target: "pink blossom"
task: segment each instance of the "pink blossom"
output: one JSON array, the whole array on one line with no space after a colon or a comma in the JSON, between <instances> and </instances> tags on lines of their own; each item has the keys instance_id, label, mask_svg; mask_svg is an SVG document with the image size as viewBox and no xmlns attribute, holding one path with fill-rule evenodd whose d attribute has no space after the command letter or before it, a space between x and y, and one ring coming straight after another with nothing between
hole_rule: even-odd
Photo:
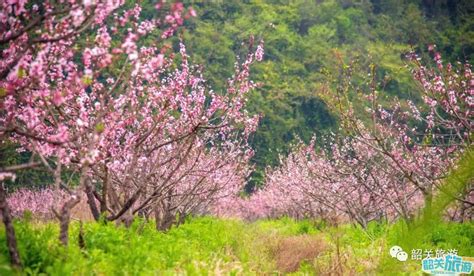
<instances>
[{"instance_id":1,"label":"pink blossom","mask_svg":"<svg viewBox=\"0 0 474 276\"><path fill-rule=\"evenodd\" d=\"M82 9L75 9L70 11L70 15L72 16L73 20L73 25L77 27L81 25L83 22L85 18L84 14Z\"/></svg>"},{"instance_id":2,"label":"pink blossom","mask_svg":"<svg viewBox=\"0 0 474 276\"><path fill-rule=\"evenodd\" d=\"M16 177L17 176L13 173L7 172L0 172L0 181L3 181L7 179L12 179L10 180L15 181ZM4 183L0 184L3 185L3 184Z\"/></svg>"},{"instance_id":3,"label":"pink blossom","mask_svg":"<svg viewBox=\"0 0 474 276\"><path fill-rule=\"evenodd\" d=\"M189 9L189 15L193 17L196 17L197 16L197 12L191 7Z\"/></svg>"},{"instance_id":4,"label":"pink blossom","mask_svg":"<svg viewBox=\"0 0 474 276\"><path fill-rule=\"evenodd\" d=\"M263 39L258 46L256 52L255 51L255 56L257 61L262 61L264 53L263 46Z\"/></svg>"}]
</instances>

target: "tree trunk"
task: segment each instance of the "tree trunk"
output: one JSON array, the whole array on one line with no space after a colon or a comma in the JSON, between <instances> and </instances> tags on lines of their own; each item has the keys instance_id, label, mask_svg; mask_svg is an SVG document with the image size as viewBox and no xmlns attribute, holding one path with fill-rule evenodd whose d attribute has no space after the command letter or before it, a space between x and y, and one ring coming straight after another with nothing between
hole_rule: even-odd
<instances>
[{"instance_id":1,"label":"tree trunk","mask_svg":"<svg viewBox=\"0 0 474 276\"><path fill-rule=\"evenodd\" d=\"M177 225L182 225L184 223L187 216L185 212L179 212L179 216L178 218Z\"/></svg>"},{"instance_id":2,"label":"tree trunk","mask_svg":"<svg viewBox=\"0 0 474 276\"><path fill-rule=\"evenodd\" d=\"M3 222L5 226L7 245L10 256L10 261L12 266L17 268L21 267L21 263L19 254L17 246L16 238L13 224L10 212L7 201L5 187L3 181L0 185L0 209L2 216Z\"/></svg>"},{"instance_id":3,"label":"tree trunk","mask_svg":"<svg viewBox=\"0 0 474 276\"><path fill-rule=\"evenodd\" d=\"M73 194L69 200L63 205L59 218L60 222L60 234L59 238L61 242L64 246L68 246L68 231L70 220L70 213L72 208L80 202L80 198L77 194Z\"/></svg>"},{"instance_id":4,"label":"tree trunk","mask_svg":"<svg viewBox=\"0 0 474 276\"><path fill-rule=\"evenodd\" d=\"M117 225L123 224L126 228L129 228L132 224L134 220L134 217L130 209L128 209L124 214L119 217L116 222Z\"/></svg>"},{"instance_id":5,"label":"tree trunk","mask_svg":"<svg viewBox=\"0 0 474 276\"><path fill-rule=\"evenodd\" d=\"M98 221L100 218L100 213L96 203L93 189L95 189L87 178L85 181L85 190L87 198L87 202L88 202L91 212L95 220Z\"/></svg>"},{"instance_id":6,"label":"tree trunk","mask_svg":"<svg viewBox=\"0 0 474 276\"><path fill-rule=\"evenodd\" d=\"M171 212L169 212L168 203L167 205L166 199L162 199L158 204L157 203L154 211L155 213L156 230L159 231L165 231L169 230L175 221L175 218Z\"/></svg>"}]
</instances>

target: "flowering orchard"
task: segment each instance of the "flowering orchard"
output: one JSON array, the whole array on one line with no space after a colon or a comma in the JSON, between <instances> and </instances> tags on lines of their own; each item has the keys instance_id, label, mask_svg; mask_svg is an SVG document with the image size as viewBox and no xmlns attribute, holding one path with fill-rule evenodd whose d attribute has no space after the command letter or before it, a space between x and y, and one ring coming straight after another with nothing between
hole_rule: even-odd
<instances>
[{"instance_id":1,"label":"flowering orchard","mask_svg":"<svg viewBox=\"0 0 474 276\"><path fill-rule=\"evenodd\" d=\"M473 127L474 83L470 64L445 65L434 46L430 48L436 66L426 67L414 53L408 56L422 97L418 103L398 102L386 109L377 100L379 87L373 66L371 71L372 81L365 86L366 116L358 115L347 95L360 89L352 79L352 67L345 68L338 83L327 83L321 95L340 120L341 132L330 137L315 137L309 145L298 143L288 157L282 158L280 167L267 169L266 186L243 199L239 195L252 170L250 159L254 154L247 142L260 120L246 111L248 93L257 86L250 78L250 66L263 58L263 42L250 37L248 54L238 61L224 91L214 91L206 84L201 66L191 64L184 41L177 35L187 19L196 15L195 10L180 3L157 2L152 12L121 0L93 1L48 1L0 0L0 134L1 142L15 143L17 150L31 153L30 161L0 168L0 204L12 265L21 266L12 219L28 209L46 220L56 216L60 222L60 241L67 246L71 210L82 201L86 201L94 220L130 224L136 216L155 220L157 230L167 230L190 214L211 214L251 219L288 215L296 218L311 217L333 220L349 220L365 227L369 221L385 218L411 220L419 208L431 205L436 194L445 193L455 201L449 214L458 219L472 218L474 195L471 182L455 193L444 188L442 181L463 154L470 154ZM35 192L20 190L8 198L3 183L14 180L18 170L45 169L54 177L53 190Z\"/></svg>"},{"instance_id":2,"label":"flowering orchard","mask_svg":"<svg viewBox=\"0 0 474 276\"><path fill-rule=\"evenodd\" d=\"M25 1L1 1L0 26L1 31L0 92L0 135L3 141L9 139L20 145L19 150L32 152L31 161L0 169L0 180L14 179L16 170L43 167L55 176L55 186L66 190L69 194L57 216L61 221L61 241L67 245L67 227L71 210L84 193L95 219L118 220L128 223L134 215L149 216L155 214L158 229L165 229L189 213L205 213L216 201L239 192L250 170L248 159L253 155L246 139L257 127L258 117L249 115L245 110L247 93L256 86L248 77L251 63L262 59L263 44L255 45L252 37L249 43L250 51L242 62L235 65L235 73L228 81L228 89L220 94L207 87L200 68L189 64L185 46L181 42L178 52L174 52L170 39L187 18L195 16L195 11L179 3L167 4L163 2L156 4L155 18L144 17L140 5L130 6L119 0L103 1L75 1L32 3ZM15 252L14 234L9 215L9 208L2 190L2 208L4 220L10 233L9 246L14 264L19 265L19 259ZM79 186L74 190L63 179L64 169L79 177ZM9 203L16 204L13 197Z\"/></svg>"},{"instance_id":3,"label":"flowering orchard","mask_svg":"<svg viewBox=\"0 0 474 276\"><path fill-rule=\"evenodd\" d=\"M413 68L413 78L419 85L423 101L419 104L398 102L387 109L378 104L374 67L371 71L373 78L365 97L368 122L364 123L356 113L346 95L351 89L358 90L351 84L350 67L334 94L326 95L327 103L340 117L343 135L323 138L325 144L331 145L326 149L315 148L316 137L310 145L298 144L287 158L283 159L279 168L267 170L267 185L246 200L236 198L227 200L226 215L236 215L250 218L288 216L301 217L316 217L328 219L348 219L365 227L369 221L385 218L392 220L398 218L410 220L422 206L430 209L434 195L445 193L456 202L448 212L456 219L472 219L474 195L472 184L467 182L463 190L453 192L443 187L443 180L448 172L456 167L456 162L462 154L470 154L473 129L474 83L470 64L444 65L439 54L432 45L430 49L436 64L432 69L423 65L415 53L409 55Z\"/></svg>"}]
</instances>

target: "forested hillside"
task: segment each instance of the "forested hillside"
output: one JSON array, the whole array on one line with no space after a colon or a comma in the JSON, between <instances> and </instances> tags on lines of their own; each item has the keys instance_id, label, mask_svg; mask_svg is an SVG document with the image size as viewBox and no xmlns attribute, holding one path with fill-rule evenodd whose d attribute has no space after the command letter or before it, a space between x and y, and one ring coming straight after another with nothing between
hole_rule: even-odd
<instances>
[{"instance_id":1,"label":"forested hillside","mask_svg":"<svg viewBox=\"0 0 474 276\"><path fill-rule=\"evenodd\" d=\"M470 1L400 1L396 0L376 1L331 1L229 1L209 3L194 3L199 16L185 25L189 29L184 38L195 61L205 65L207 78L214 89L222 89L233 72L235 54L243 51L242 44L251 34L264 39L266 52L264 62L256 66L252 72L255 80L263 84L248 98L251 112L263 115L257 131L251 139L251 144L256 152L253 161L257 167L257 173L253 175L254 182L261 184L263 167L277 165L279 154L287 155L291 141L298 137L308 142L314 133L323 134L338 130L337 114L331 114L318 95L325 84L330 82L333 86L341 68L356 60L360 67L358 74L368 73L370 64L376 65L378 79L385 82L383 93L389 100L395 97L416 99L420 97L415 90L409 71L405 69L406 59L403 55L412 49L425 54L429 44L436 44L443 56L452 61L472 60L474 56L474 3Z\"/></svg>"}]
</instances>

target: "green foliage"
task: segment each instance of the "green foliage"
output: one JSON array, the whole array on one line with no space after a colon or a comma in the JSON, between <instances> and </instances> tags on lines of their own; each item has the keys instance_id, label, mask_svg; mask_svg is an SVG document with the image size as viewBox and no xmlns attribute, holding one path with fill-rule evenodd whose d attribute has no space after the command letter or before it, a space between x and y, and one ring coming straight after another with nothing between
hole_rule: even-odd
<instances>
[{"instance_id":1,"label":"green foliage","mask_svg":"<svg viewBox=\"0 0 474 276\"><path fill-rule=\"evenodd\" d=\"M72 223L70 233L70 246L66 249L60 245L58 239L58 225L52 222L44 223L25 221L15 221L20 254L24 268L21 274L30 275L165 275L186 274L190 275L229 274L261 275L281 271L277 261L279 254L283 254L287 248L280 246L299 238L314 237L322 250L317 258L301 261L296 275L325 273L331 270L336 262L340 262L344 273L396 273L400 272L413 273L421 270L421 262L408 260L405 264L393 260L388 253L390 247L397 244L402 246L409 254L414 247L407 244L400 244L400 228L407 227L401 222L391 224L371 222L366 230L351 225L329 226L319 221L306 220L298 221L288 218L276 220L263 220L251 223L234 220L203 217L189 219L186 223L165 233L157 232L152 223L137 220L130 228L108 224L92 222L83 224L85 247L80 249L78 242L79 226L77 222ZM474 256L474 226L473 222L461 224L439 222L424 236L417 236L419 248L431 249L440 248L454 248L459 250L459 254L465 256ZM0 228L0 275L18 274L9 268L4 229ZM301 246L301 242L294 245Z\"/></svg>"}]
</instances>

